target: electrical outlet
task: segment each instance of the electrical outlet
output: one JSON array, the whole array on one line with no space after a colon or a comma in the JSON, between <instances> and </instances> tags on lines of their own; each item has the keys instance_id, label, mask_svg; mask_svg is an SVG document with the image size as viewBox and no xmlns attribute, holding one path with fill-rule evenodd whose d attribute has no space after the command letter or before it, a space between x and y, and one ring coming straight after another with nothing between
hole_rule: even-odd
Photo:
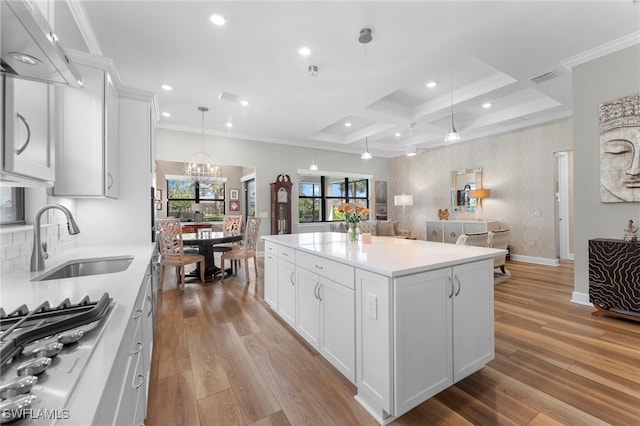
<instances>
[{"instance_id":1,"label":"electrical outlet","mask_svg":"<svg viewBox=\"0 0 640 426\"><path fill-rule=\"evenodd\" d=\"M367 316L375 320L377 320L377 297L376 295L371 293L367 293L366 296L366 302Z\"/></svg>"}]
</instances>

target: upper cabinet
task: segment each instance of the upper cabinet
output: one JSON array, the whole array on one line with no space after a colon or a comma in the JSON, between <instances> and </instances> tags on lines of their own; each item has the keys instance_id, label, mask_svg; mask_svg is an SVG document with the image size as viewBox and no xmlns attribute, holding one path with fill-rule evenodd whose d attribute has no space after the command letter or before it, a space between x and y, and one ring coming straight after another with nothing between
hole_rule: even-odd
<instances>
[{"instance_id":1,"label":"upper cabinet","mask_svg":"<svg viewBox=\"0 0 640 426\"><path fill-rule=\"evenodd\" d=\"M71 197L101 197L118 198L118 96L114 80L117 75L111 59L70 51L68 53L82 75L84 83L82 89L63 87L56 87L56 112L57 116L55 184L53 190L53 195Z\"/></svg>"},{"instance_id":2,"label":"upper cabinet","mask_svg":"<svg viewBox=\"0 0 640 426\"><path fill-rule=\"evenodd\" d=\"M17 186L51 186L54 180L53 119L52 109L53 95L53 90L51 86L44 83L15 78L8 76L3 76L0 83L1 109L4 115L3 144L0 157L2 164L2 170L1 179L5 184Z\"/></svg>"}]
</instances>

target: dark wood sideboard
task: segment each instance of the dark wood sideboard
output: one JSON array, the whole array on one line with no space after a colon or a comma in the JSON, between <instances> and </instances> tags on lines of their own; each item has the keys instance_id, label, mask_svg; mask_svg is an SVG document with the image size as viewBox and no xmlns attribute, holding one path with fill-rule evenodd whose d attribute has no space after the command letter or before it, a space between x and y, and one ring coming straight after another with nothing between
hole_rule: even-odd
<instances>
[{"instance_id":1,"label":"dark wood sideboard","mask_svg":"<svg viewBox=\"0 0 640 426\"><path fill-rule=\"evenodd\" d=\"M595 315L612 315L633 320L640 321L640 242L631 242L613 239L591 239L589 243L589 296L596 309Z\"/></svg>"}]
</instances>

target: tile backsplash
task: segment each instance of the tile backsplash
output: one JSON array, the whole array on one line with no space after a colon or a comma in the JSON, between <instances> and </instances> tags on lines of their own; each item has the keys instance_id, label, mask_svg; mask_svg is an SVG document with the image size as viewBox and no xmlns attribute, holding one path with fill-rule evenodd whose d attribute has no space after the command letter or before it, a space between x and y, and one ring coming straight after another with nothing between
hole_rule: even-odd
<instances>
[{"instance_id":1,"label":"tile backsplash","mask_svg":"<svg viewBox=\"0 0 640 426\"><path fill-rule=\"evenodd\" d=\"M5 277L15 272L24 271L29 271L34 236L33 225L26 225L22 226L8 226L0 228L0 277ZM42 242L46 242L49 258L45 261L47 266L58 256L62 255L64 252L77 246L77 239L73 236L69 235L67 227L66 218L62 215L55 212L46 212L49 216L48 224L42 224L41 229Z\"/></svg>"}]
</instances>

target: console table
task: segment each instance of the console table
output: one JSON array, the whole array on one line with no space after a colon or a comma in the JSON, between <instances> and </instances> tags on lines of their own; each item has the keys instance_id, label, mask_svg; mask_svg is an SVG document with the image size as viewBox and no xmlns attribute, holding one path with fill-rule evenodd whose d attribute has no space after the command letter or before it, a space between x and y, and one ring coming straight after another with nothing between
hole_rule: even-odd
<instances>
[{"instance_id":1,"label":"console table","mask_svg":"<svg viewBox=\"0 0 640 426\"><path fill-rule=\"evenodd\" d=\"M611 315L625 318L640 321L640 242L630 242L613 239L591 239L589 243L589 296L596 309L593 315Z\"/></svg>"},{"instance_id":2,"label":"console table","mask_svg":"<svg viewBox=\"0 0 640 426\"><path fill-rule=\"evenodd\" d=\"M450 243L455 243L460 235L464 233L472 233L494 231L500 229L500 224L496 221L484 221L439 220L435 221L426 221L426 237L427 241Z\"/></svg>"}]
</instances>

